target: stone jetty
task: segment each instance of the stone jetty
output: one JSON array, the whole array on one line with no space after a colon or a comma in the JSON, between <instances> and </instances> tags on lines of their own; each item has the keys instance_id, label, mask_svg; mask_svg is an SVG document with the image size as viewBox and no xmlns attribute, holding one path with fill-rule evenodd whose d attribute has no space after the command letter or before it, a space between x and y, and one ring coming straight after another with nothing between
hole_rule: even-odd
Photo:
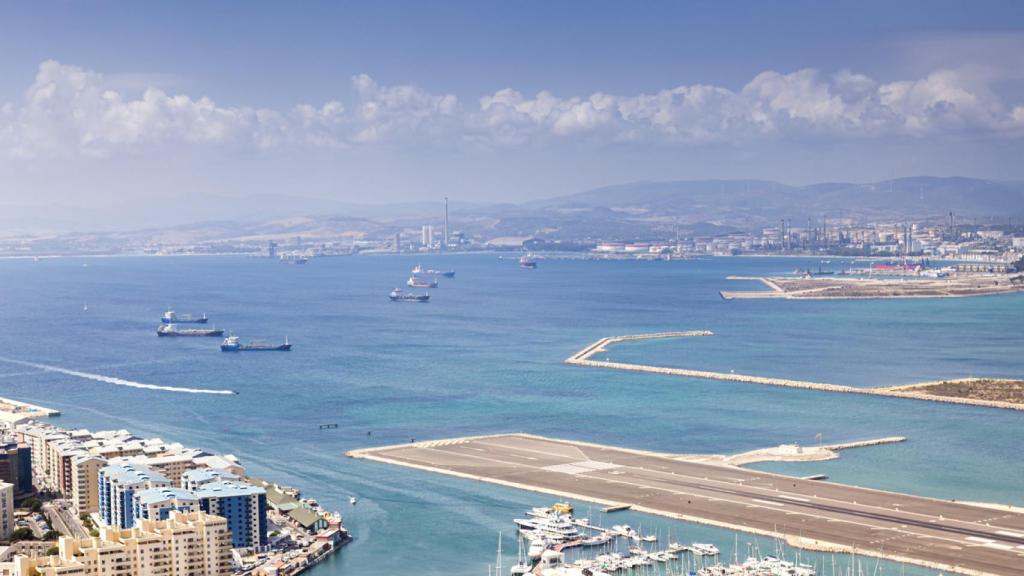
<instances>
[{"instance_id":1,"label":"stone jetty","mask_svg":"<svg viewBox=\"0 0 1024 576\"><path fill-rule=\"evenodd\" d=\"M677 376L710 380L718 380L831 392L893 397L1005 409L1024 410L1024 404L1003 401L929 394L926 387L934 383L879 387L860 387L753 375L627 363L591 359L598 353L607 352L609 347L619 342L684 337L713 337L713 332L705 330L695 331L680 331L605 337L589 345L566 359L565 363L573 365ZM985 381L985 378L949 380L964 383Z\"/></svg>"}]
</instances>

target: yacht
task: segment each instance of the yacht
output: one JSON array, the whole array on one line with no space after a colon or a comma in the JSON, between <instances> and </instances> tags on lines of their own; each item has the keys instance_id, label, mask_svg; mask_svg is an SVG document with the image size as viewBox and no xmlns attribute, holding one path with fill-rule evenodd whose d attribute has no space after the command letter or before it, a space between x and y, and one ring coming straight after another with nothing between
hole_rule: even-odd
<instances>
[{"instance_id":1,"label":"yacht","mask_svg":"<svg viewBox=\"0 0 1024 576\"><path fill-rule=\"evenodd\" d=\"M563 518L555 519L523 519L514 519L514 521L521 533L528 536L538 535L555 542L563 542L580 539L582 535L570 521Z\"/></svg>"},{"instance_id":2,"label":"yacht","mask_svg":"<svg viewBox=\"0 0 1024 576\"><path fill-rule=\"evenodd\" d=\"M718 556L720 553L719 549L713 544L699 543L694 542L691 546L692 551L697 555L704 556Z\"/></svg>"}]
</instances>

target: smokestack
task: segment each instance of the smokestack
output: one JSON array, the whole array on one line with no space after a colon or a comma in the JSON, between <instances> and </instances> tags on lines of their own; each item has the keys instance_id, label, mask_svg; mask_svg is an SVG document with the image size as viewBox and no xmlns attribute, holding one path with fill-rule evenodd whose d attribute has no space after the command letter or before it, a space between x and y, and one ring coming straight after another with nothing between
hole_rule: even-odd
<instances>
[{"instance_id":1,"label":"smokestack","mask_svg":"<svg viewBox=\"0 0 1024 576\"><path fill-rule=\"evenodd\" d=\"M448 247L449 237L449 227L448 204L448 199L446 196L444 199L444 215L443 236L443 240L442 251L446 251Z\"/></svg>"}]
</instances>

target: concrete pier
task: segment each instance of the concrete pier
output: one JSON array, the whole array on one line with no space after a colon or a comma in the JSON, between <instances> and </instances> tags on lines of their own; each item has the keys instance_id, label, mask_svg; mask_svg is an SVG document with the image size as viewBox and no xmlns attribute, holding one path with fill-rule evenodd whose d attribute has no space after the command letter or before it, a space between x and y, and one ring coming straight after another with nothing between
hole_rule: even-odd
<instances>
[{"instance_id":1,"label":"concrete pier","mask_svg":"<svg viewBox=\"0 0 1024 576\"><path fill-rule=\"evenodd\" d=\"M20 401L6 398L0 398L0 422L10 424L14 424L26 420L32 420L47 417L57 416L61 413L57 410L35 405Z\"/></svg>"},{"instance_id":2,"label":"concrete pier","mask_svg":"<svg viewBox=\"0 0 1024 576\"><path fill-rule=\"evenodd\" d=\"M765 472L685 460L671 455L519 434L441 440L351 451L347 456L361 458L611 506L630 505L633 510L779 538L801 548L874 556L967 575L1019 575L1024 547L1024 515L1018 511L985 508L972 505L773 474Z\"/></svg>"},{"instance_id":3,"label":"concrete pier","mask_svg":"<svg viewBox=\"0 0 1024 576\"><path fill-rule=\"evenodd\" d=\"M948 396L927 393L927 386L936 384L932 382L918 384L882 387L860 387L742 374L607 361L590 359L596 354L607 351L609 347L619 342L665 338L708 336L714 335L709 331L682 331L607 337L594 342L565 360L566 364L592 367L669 375L711 380L719 380L822 391L882 396L1007 409L1024 410L1024 404L994 400ZM949 382L975 382L987 380L985 378L956 379Z\"/></svg>"}]
</instances>

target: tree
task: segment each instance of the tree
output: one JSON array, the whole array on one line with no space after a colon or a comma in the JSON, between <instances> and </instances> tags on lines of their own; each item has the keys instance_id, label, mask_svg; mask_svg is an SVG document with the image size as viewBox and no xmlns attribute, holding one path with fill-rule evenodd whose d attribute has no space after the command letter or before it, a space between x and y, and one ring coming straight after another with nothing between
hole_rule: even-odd
<instances>
[{"instance_id":1,"label":"tree","mask_svg":"<svg viewBox=\"0 0 1024 576\"><path fill-rule=\"evenodd\" d=\"M44 535L42 539L45 540L56 540L60 538L61 534L57 531L53 530L48 530Z\"/></svg>"},{"instance_id":2,"label":"tree","mask_svg":"<svg viewBox=\"0 0 1024 576\"><path fill-rule=\"evenodd\" d=\"M23 504L23 506L35 513L39 513L42 509L42 503L39 499L34 497L27 498Z\"/></svg>"},{"instance_id":3,"label":"tree","mask_svg":"<svg viewBox=\"0 0 1024 576\"><path fill-rule=\"evenodd\" d=\"M46 554L48 556L54 556L59 554L59 547L57 546L51 546L51 547L47 549Z\"/></svg>"},{"instance_id":4,"label":"tree","mask_svg":"<svg viewBox=\"0 0 1024 576\"><path fill-rule=\"evenodd\" d=\"M32 530L26 527L22 527L13 531L10 536L9 540L12 542L34 540L35 538Z\"/></svg>"}]
</instances>

